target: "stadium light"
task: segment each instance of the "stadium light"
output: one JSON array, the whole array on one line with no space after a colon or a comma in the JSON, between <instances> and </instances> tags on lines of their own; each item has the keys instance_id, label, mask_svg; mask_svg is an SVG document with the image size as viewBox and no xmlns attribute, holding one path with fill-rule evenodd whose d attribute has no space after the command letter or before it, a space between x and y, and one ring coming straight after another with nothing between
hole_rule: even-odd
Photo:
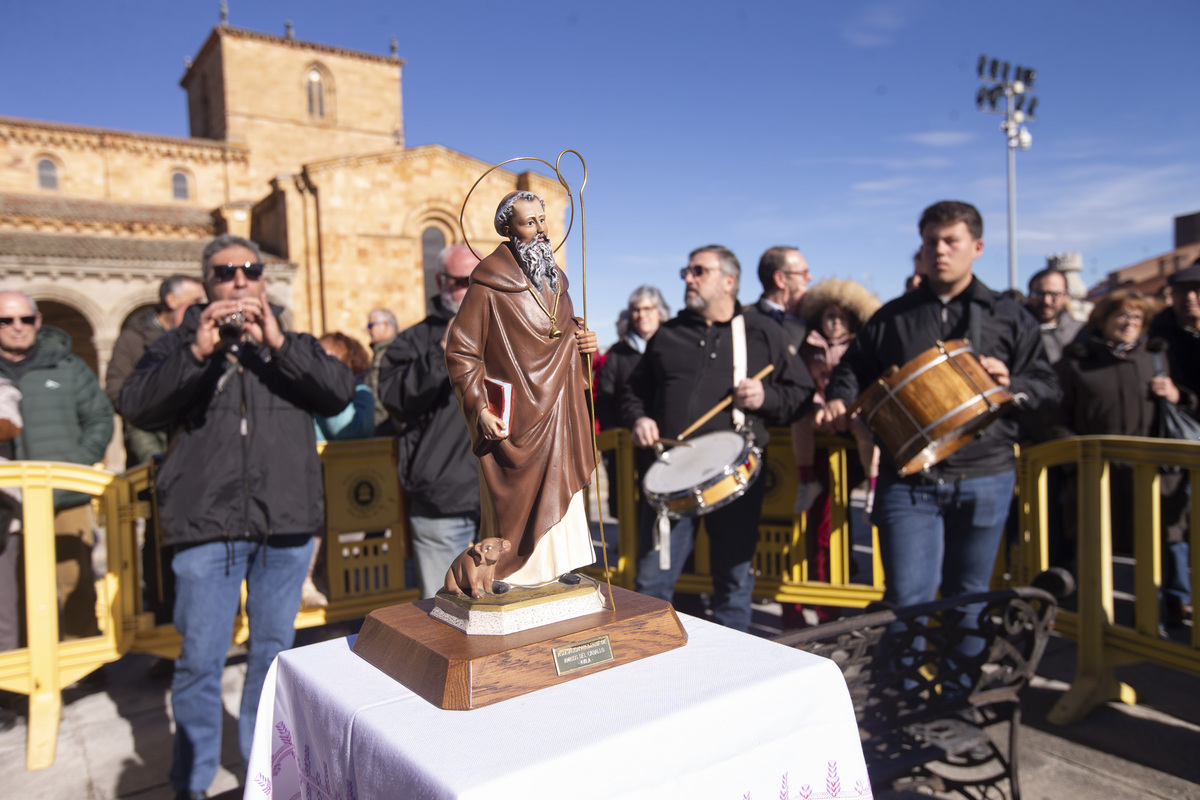
<instances>
[{"instance_id":1,"label":"stadium light","mask_svg":"<svg viewBox=\"0 0 1200 800\"><path fill-rule=\"evenodd\" d=\"M1032 142L1032 135L1022 123L1033 120L1039 99L1030 95L1037 73L1032 67L1018 65L1012 70L1010 63L980 55L977 67L978 78L983 84L976 91L976 104L978 109L987 113L1003 114L1004 120L1000 127L1006 138L1008 186L1008 244L1010 289L1018 290L1015 185L1015 153L1017 149L1028 150ZM1001 97L1005 99L1003 107L996 108Z\"/></svg>"}]
</instances>

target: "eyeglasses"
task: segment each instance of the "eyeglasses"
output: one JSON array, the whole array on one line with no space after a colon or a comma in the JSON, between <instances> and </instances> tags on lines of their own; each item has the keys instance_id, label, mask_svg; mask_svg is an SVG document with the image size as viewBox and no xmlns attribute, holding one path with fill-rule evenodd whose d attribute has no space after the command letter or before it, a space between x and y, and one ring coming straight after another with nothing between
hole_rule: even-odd
<instances>
[{"instance_id":1,"label":"eyeglasses","mask_svg":"<svg viewBox=\"0 0 1200 800\"><path fill-rule=\"evenodd\" d=\"M469 287L470 283L470 276L451 276L442 272L438 278L449 288L453 288L464 289Z\"/></svg>"},{"instance_id":2,"label":"eyeglasses","mask_svg":"<svg viewBox=\"0 0 1200 800\"><path fill-rule=\"evenodd\" d=\"M256 281L261 280L264 270L263 263L246 262L242 264L211 265L214 278L220 284L234 279L238 270L242 270L247 280Z\"/></svg>"},{"instance_id":3,"label":"eyeglasses","mask_svg":"<svg viewBox=\"0 0 1200 800\"><path fill-rule=\"evenodd\" d=\"M384 326L390 324L385 321L369 321L366 326L366 328L369 332L373 327L380 326Z\"/></svg>"},{"instance_id":4,"label":"eyeglasses","mask_svg":"<svg viewBox=\"0 0 1200 800\"><path fill-rule=\"evenodd\" d=\"M784 274L790 276L797 276L802 278L805 280L811 280L811 272L807 270L803 271L795 271L779 270Z\"/></svg>"},{"instance_id":5,"label":"eyeglasses","mask_svg":"<svg viewBox=\"0 0 1200 800\"><path fill-rule=\"evenodd\" d=\"M680 278L686 280L689 274L698 279L703 277L706 272L712 270L719 270L721 267L706 267L698 264L683 267L680 271Z\"/></svg>"},{"instance_id":6,"label":"eyeglasses","mask_svg":"<svg viewBox=\"0 0 1200 800\"><path fill-rule=\"evenodd\" d=\"M1143 323L1145 318L1143 314L1139 313L1129 313L1123 312L1117 314L1115 317L1117 321L1124 323Z\"/></svg>"},{"instance_id":7,"label":"eyeglasses","mask_svg":"<svg viewBox=\"0 0 1200 800\"><path fill-rule=\"evenodd\" d=\"M12 326L16 320L20 320L21 323L27 326L31 326L35 324L37 320L37 315L30 315L32 316L8 317L0 317L0 328Z\"/></svg>"},{"instance_id":8,"label":"eyeglasses","mask_svg":"<svg viewBox=\"0 0 1200 800\"><path fill-rule=\"evenodd\" d=\"M1029 293L1029 297L1043 297L1052 300L1056 300L1066 296L1067 292L1034 290Z\"/></svg>"}]
</instances>

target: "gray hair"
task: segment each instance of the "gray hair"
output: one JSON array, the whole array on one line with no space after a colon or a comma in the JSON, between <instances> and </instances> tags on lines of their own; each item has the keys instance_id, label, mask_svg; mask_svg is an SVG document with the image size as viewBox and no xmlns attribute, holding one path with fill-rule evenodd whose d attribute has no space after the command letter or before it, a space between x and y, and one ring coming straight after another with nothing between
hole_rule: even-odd
<instances>
[{"instance_id":1,"label":"gray hair","mask_svg":"<svg viewBox=\"0 0 1200 800\"><path fill-rule=\"evenodd\" d=\"M368 315L368 321L377 316L381 318L383 322L390 325L394 330L398 330L398 323L396 317L390 310L382 308L377 308L370 311Z\"/></svg>"},{"instance_id":2,"label":"gray hair","mask_svg":"<svg viewBox=\"0 0 1200 800\"><path fill-rule=\"evenodd\" d=\"M697 248L689 254L689 261L697 254L704 252L712 252L718 256L719 264L722 273L734 277L735 281L733 295L736 299L740 285L740 264L736 256L727 248L717 243Z\"/></svg>"},{"instance_id":3,"label":"gray hair","mask_svg":"<svg viewBox=\"0 0 1200 800\"><path fill-rule=\"evenodd\" d=\"M5 294L11 294L16 295L24 299L30 307L32 313L35 315L39 313L36 302L32 297L24 292L17 290L0 290L0 295Z\"/></svg>"},{"instance_id":4,"label":"gray hair","mask_svg":"<svg viewBox=\"0 0 1200 800\"><path fill-rule=\"evenodd\" d=\"M167 308L166 302L168 296L178 294L185 283L191 283L202 284L201 280L193 276L180 274L176 274L169 277L160 284L159 293L159 306L160 310Z\"/></svg>"},{"instance_id":5,"label":"gray hair","mask_svg":"<svg viewBox=\"0 0 1200 800\"><path fill-rule=\"evenodd\" d=\"M261 250L254 241L223 232L206 245L201 256L202 275L206 282L210 276L211 268L209 261L213 255L229 247L240 246L250 250L254 255L257 261L262 262Z\"/></svg>"},{"instance_id":6,"label":"gray hair","mask_svg":"<svg viewBox=\"0 0 1200 800\"><path fill-rule=\"evenodd\" d=\"M661 321L664 322L670 318L670 310L660 290L654 286L646 285L642 285L635 289L629 297L627 304L627 308L631 308L636 304L648 299L654 303L659 313Z\"/></svg>"},{"instance_id":7,"label":"gray hair","mask_svg":"<svg viewBox=\"0 0 1200 800\"><path fill-rule=\"evenodd\" d=\"M545 201L534 193L527 191L519 191L512 194L502 201L496 212L494 224L497 233L503 236L509 236L505 231L512 216L514 203L518 200L535 201L540 203L543 211L545 211Z\"/></svg>"}]
</instances>

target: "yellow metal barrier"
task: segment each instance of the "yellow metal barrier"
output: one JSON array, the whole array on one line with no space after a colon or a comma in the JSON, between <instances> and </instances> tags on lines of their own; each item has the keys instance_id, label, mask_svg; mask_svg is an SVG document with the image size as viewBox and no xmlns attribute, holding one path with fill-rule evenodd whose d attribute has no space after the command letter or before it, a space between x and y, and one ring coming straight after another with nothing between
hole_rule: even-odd
<instances>
[{"instance_id":1,"label":"yellow metal barrier","mask_svg":"<svg viewBox=\"0 0 1200 800\"><path fill-rule=\"evenodd\" d=\"M146 549L151 570L169 570L156 528L151 465L142 465L121 476L74 464L27 461L0 463L0 486L21 488L24 502L23 537L27 646L0 654L0 689L29 696L28 770L47 768L54 762L63 687L132 650L175 658L182 640L172 624L160 620L143 605L143 585L154 591L163 584L162 575L146 575L139 552ZM395 469L394 439L377 439L326 444L320 453L325 471L330 602L326 608L302 609L295 620L297 629L360 618L373 609L417 599L419 592L404 585L406 517ZM105 546L107 572L96 581L98 636L59 642L55 541L52 495L55 488L92 494ZM244 641L249 634L243 603L235 627L235 641Z\"/></svg>"},{"instance_id":2,"label":"yellow metal barrier","mask_svg":"<svg viewBox=\"0 0 1200 800\"><path fill-rule=\"evenodd\" d=\"M1077 541L1077 612L1059 611L1058 630L1077 639L1079 664L1071 687L1047 716L1055 724L1069 724L1085 717L1093 708L1108 701L1137 702L1134 690L1116 679L1114 668L1125 663L1149 661L1200 676L1200 633L1193 627L1191 643L1183 644L1164 640L1158 636L1161 544L1159 468L1165 464L1185 469L1192 489L1190 532L1200 530L1200 504L1196 503L1195 489L1200 485L1200 444L1151 438L1086 436L1053 441L1023 451L1018 474L1021 501L1020 540L1009 569L1015 581L1025 584L1049 564L1048 531L1049 506L1047 468L1075 464L1077 471L1078 536ZM1132 626L1118 624L1114 616L1112 521L1110 513L1110 464L1115 462L1133 465L1134 569L1135 618ZM1191 547L1191 573L1200 574L1200 548Z\"/></svg>"},{"instance_id":3,"label":"yellow metal barrier","mask_svg":"<svg viewBox=\"0 0 1200 800\"><path fill-rule=\"evenodd\" d=\"M25 461L0 464L0 486L23 489L23 542L27 640L26 647L0 654L0 689L29 696L29 720L27 744L27 770L45 769L54 762L61 705L61 688L92 672L101 665L118 659L128 646L129 639L123 624L119 572L135 556L128 551L128 540L113 535L119 499L127 490L127 484L112 474L74 464ZM106 529L108 573L97 582L97 619L101 633L97 636L59 642L59 620L56 584L56 557L52 490L56 488L82 492L99 498L98 526Z\"/></svg>"},{"instance_id":4,"label":"yellow metal barrier","mask_svg":"<svg viewBox=\"0 0 1200 800\"><path fill-rule=\"evenodd\" d=\"M860 608L882 597L883 578L874 530L872 534L872 572L869 584L850 582L852 547L849 514L851 489L847 477L850 439L818 436L816 449L828 451L831 501L831 530L829 550L830 581L813 580L809 565L808 515L792 515L797 478L789 429L772 429L760 480L767 481L754 568L756 579L754 599ZM617 452L617 476L609 476L611 492L614 485L618 491L617 564L610 564L609 576L614 584L633 589L638 548L638 487L636 483L631 435L626 429L614 429L598 435L599 450ZM677 590L692 593L711 593L712 586L708 563L707 535L701 526L695 549L695 572L681 574ZM601 563L586 571L600 579L604 575Z\"/></svg>"}]
</instances>

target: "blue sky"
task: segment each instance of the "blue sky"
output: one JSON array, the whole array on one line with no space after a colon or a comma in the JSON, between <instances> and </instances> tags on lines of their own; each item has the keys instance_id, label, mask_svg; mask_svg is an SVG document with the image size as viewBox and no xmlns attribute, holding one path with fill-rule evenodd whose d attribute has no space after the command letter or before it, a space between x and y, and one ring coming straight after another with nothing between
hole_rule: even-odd
<instances>
[{"instance_id":1,"label":"blue sky","mask_svg":"<svg viewBox=\"0 0 1200 800\"><path fill-rule=\"evenodd\" d=\"M1200 210L1200 105L1194 98L1200 6L1192 0L1076 1L992 4L910 0L867 2L573 2L503 3L460 0L433 3L230 0L230 25L281 35L290 18L298 38L383 55L393 34L404 59L404 108L409 146L437 142L491 163L526 154L550 159L567 147L586 157L588 320L606 343L629 291L641 283L660 285L675 311L683 295L678 269L695 246L719 241L743 261L743 302L759 295L754 270L761 251L774 244L798 245L817 276L860 279L885 299L899 293L917 242L916 221L923 206L944 198L975 203L984 214L986 249L975 270L993 288L1007 287L1005 144L999 117L975 110L976 60L981 53L1036 67L1039 103L1031 150L1016 154L1020 286L1053 252L1082 251L1089 285L1121 266L1171 249L1174 216ZM186 136L183 59L196 52L219 17L217 0L112 0L108 2L0 0L0 115ZM579 237L572 236L568 265L578 288Z\"/></svg>"}]
</instances>

